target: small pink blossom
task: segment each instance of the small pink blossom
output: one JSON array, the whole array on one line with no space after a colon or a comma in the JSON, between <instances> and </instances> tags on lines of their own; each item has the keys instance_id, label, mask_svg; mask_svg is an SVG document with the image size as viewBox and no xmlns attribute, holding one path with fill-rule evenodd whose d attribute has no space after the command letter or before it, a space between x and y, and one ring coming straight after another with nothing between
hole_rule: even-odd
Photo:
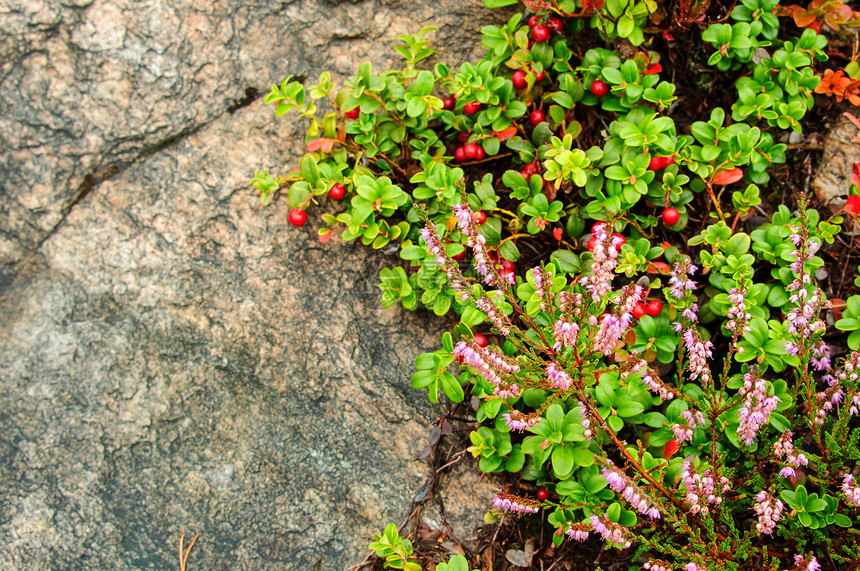
<instances>
[{"instance_id":1,"label":"small pink blossom","mask_svg":"<svg viewBox=\"0 0 860 571\"><path fill-rule=\"evenodd\" d=\"M766 535L772 534L781 515L783 508L783 503L765 491L760 491L756 497L756 505L752 508L759 517L756 527L759 532Z\"/></svg>"}]
</instances>

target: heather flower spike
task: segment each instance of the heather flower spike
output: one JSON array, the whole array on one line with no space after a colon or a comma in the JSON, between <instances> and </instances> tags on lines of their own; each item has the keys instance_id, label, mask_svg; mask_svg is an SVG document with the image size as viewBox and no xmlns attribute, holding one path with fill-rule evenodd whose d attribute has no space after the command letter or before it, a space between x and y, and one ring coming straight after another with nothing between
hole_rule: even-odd
<instances>
[{"instance_id":1,"label":"heather flower spike","mask_svg":"<svg viewBox=\"0 0 860 571\"><path fill-rule=\"evenodd\" d=\"M497 509L516 514L532 514L540 511L540 502L533 500L518 497L518 496L503 493L498 490L494 493L493 500L493 506Z\"/></svg>"},{"instance_id":2,"label":"heather flower spike","mask_svg":"<svg viewBox=\"0 0 860 571\"><path fill-rule=\"evenodd\" d=\"M611 290L611 286L614 276L614 271L617 265L617 251L614 245L614 238L611 232L611 223L597 224L592 231L595 241L593 253L593 263L591 275L582 278L580 282L590 294L593 302L600 302Z\"/></svg>"},{"instance_id":3,"label":"heather flower spike","mask_svg":"<svg viewBox=\"0 0 860 571\"><path fill-rule=\"evenodd\" d=\"M744 384L740 391L740 395L744 397L744 402L738 413L740 424L738 428L738 437L747 447L752 445L760 428L768 422L771 414L777 407L780 399L774 395L769 395L766 381L759 377L755 369L750 369L744 376Z\"/></svg>"},{"instance_id":4,"label":"heather flower spike","mask_svg":"<svg viewBox=\"0 0 860 571\"><path fill-rule=\"evenodd\" d=\"M759 532L765 535L769 535L773 533L780 518L783 508L783 503L765 491L760 491L756 497L756 504L753 509L759 517L756 527Z\"/></svg>"}]
</instances>

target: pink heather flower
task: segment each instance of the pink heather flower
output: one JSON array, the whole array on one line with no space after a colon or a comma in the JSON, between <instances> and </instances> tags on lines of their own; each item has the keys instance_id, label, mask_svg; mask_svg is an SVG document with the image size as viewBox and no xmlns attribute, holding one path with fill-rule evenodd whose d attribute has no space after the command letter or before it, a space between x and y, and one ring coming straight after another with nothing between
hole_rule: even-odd
<instances>
[{"instance_id":1,"label":"pink heather flower","mask_svg":"<svg viewBox=\"0 0 860 571\"><path fill-rule=\"evenodd\" d=\"M629 531L624 527L605 519L592 514L590 521L594 530L602 536L604 540L615 544L622 545L625 549L631 546L633 542L628 539Z\"/></svg>"},{"instance_id":2,"label":"pink heather flower","mask_svg":"<svg viewBox=\"0 0 860 571\"><path fill-rule=\"evenodd\" d=\"M766 381L759 377L753 368L744 375L744 384L738 393L746 398L738 413L740 424L738 428L738 436L746 446L751 446L755 440L758 430L767 423L771 414L777 408L780 398L768 394Z\"/></svg>"},{"instance_id":3,"label":"pink heather flower","mask_svg":"<svg viewBox=\"0 0 860 571\"><path fill-rule=\"evenodd\" d=\"M569 376L561 367L561 366L554 362L550 362L546 368L546 374L552 386L561 391L566 391L572 386L572 381Z\"/></svg>"},{"instance_id":4,"label":"pink heather flower","mask_svg":"<svg viewBox=\"0 0 860 571\"><path fill-rule=\"evenodd\" d=\"M751 330L748 324L752 317L746 310L745 299L747 292L745 284L742 284L738 287L732 288L729 295L729 300L732 305L727 314L729 320L725 327L732 332L735 337L740 337Z\"/></svg>"},{"instance_id":5,"label":"pink heather flower","mask_svg":"<svg viewBox=\"0 0 860 571\"><path fill-rule=\"evenodd\" d=\"M707 571L702 567L701 567L695 563L694 562L690 562L684 566L684 570L687 571Z\"/></svg>"},{"instance_id":6,"label":"pink heather flower","mask_svg":"<svg viewBox=\"0 0 860 571\"><path fill-rule=\"evenodd\" d=\"M686 347L689 353L688 360L688 368L691 380L701 378L701 384L705 385L710 382L711 377L707 359L712 356L712 350L713 344L709 341L702 341L695 327L688 327L684 333L684 339Z\"/></svg>"},{"instance_id":7,"label":"pink heather flower","mask_svg":"<svg viewBox=\"0 0 860 571\"><path fill-rule=\"evenodd\" d=\"M854 481L855 479L852 474L844 474L843 481L841 488L846 497L847 503L855 507L860 507L860 486Z\"/></svg>"},{"instance_id":8,"label":"pink heather flower","mask_svg":"<svg viewBox=\"0 0 860 571\"><path fill-rule=\"evenodd\" d=\"M642 383L652 392L657 395L662 399L667 401L674 399L674 394L659 378L655 371L652 368L648 367L641 373Z\"/></svg>"},{"instance_id":9,"label":"pink heather flower","mask_svg":"<svg viewBox=\"0 0 860 571\"><path fill-rule=\"evenodd\" d=\"M533 500L521 498L517 496L503 493L497 489L493 496L493 506L497 509L520 514L531 514L539 512L539 502Z\"/></svg>"},{"instance_id":10,"label":"pink heather flower","mask_svg":"<svg viewBox=\"0 0 860 571\"><path fill-rule=\"evenodd\" d=\"M582 417L581 425L584 429L584 435L587 441L592 442L592 432L590 429L591 422L588 416L588 412L583 402L578 400L577 404L579 408L579 411Z\"/></svg>"},{"instance_id":11,"label":"pink heather flower","mask_svg":"<svg viewBox=\"0 0 860 571\"><path fill-rule=\"evenodd\" d=\"M502 335L509 336L512 325L508 318L486 295L476 301L476 306L487 315L488 319L494 324L496 328Z\"/></svg>"},{"instance_id":12,"label":"pink heather flower","mask_svg":"<svg viewBox=\"0 0 860 571\"><path fill-rule=\"evenodd\" d=\"M717 480L715 475L708 469L700 476L692 466L689 460L684 463L681 475L682 483L687 490L686 499L691 507L690 512L708 514L710 505L719 506L722 502L722 494L730 489L728 478L720 477L719 486L720 490L717 490Z\"/></svg>"},{"instance_id":13,"label":"pink heather flower","mask_svg":"<svg viewBox=\"0 0 860 571\"><path fill-rule=\"evenodd\" d=\"M569 539L577 541L584 541L588 539L589 535L589 527L584 524L578 524L568 523L568 527L565 533Z\"/></svg>"},{"instance_id":14,"label":"pink heather flower","mask_svg":"<svg viewBox=\"0 0 860 571\"><path fill-rule=\"evenodd\" d=\"M568 347L575 346L580 329L579 324L559 319L554 326L554 334L555 342L553 347L555 351L559 351L563 347Z\"/></svg>"},{"instance_id":15,"label":"pink heather flower","mask_svg":"<svg viewBox=\"0 0 860 571\"><path fill-rule=\"evenodd\" d=\"M693 437L693 432L697 427L705 425L705 416L699 411L692 411L688 410L681 413L681 417L687 422L683 425L679 424L674 424L670 427L676 439L680 442L691 442Z\"/></svg>"},{"instance_id":16,"label":"pink heather flower","mask_svg":"<svg viewBox=\"0 0 860 571\"><path fill-rule=\"evenodd\" d=\"M591 295L593 302L599 302L611 289L611 283L614 277L614 271L617 265L617 251L614 247L610 224L601 224L594 227L593 234L595 244L593 252L593 263L591 275L581 278L580 283Z\"/></svg>"},{"instance_id":17,"label":"pink heather flower","mask_svg":"<svg viewBox=\"0 0 860 571\"><path fill-rule=\"evenodd\" d=\"M808 465L808 458L802 453L796 454L794 450L791 431L787 430L780 437L774 445L774 452L778 459L785 457L789 466L785 466L780 472L781 477L791 477L796 476L795 468Z\"/></svg>"},{"instance_id":18,"label":"pink heather flower","mask_svg":"<svg viewBox=\"0 0 860 571\"><path fill-rule=\"evenodd\" d=\"M827 371L831 370L831 349L829 345L821 339L813 347L813 351L809 361L812 364L816 371Z\"/></svg>"},{"instance_id":19,"label":"pink heather flower","mask_svg":"<svg viewBox=\"0 0 860 571\"><path fill-rule=\"evenodd\" d=\"M472 368L479 372L487 381L494 385L499 385L502 381L499 371L489 363L485 356L484 348L479 347L475 342L471 342L460 341L455 346L452 353L459 363Z\"/></svg>"},{"instance_id":20,"label":"pink heather flower","mask_svg":"<svg viewBox=\"0 0 860 571\"><path fill-rule=\"evenodd\" d=\"M515 384L511 383L509 384L497 386L494 390L494 394L500 398L505 399L514 398L518 398L521 393L519 386Z\"/></svg>"},{"instance_id":21,"label":"pink heather flower","mask_svg":"<svg viewBox=\"0 0 860 571\"><path fill-rule=\"evenodd\" d=\"M805 571L820 571L821 567L817 560L814 556L808 559L803 556L799 555L794 555L794 559L795 567L805 566Z\"/></svg>"},{"instance_id":22,"label":"pink heather flower","mask_svg":"<svg viewBox=\"0 0 860 571\"><path fill-rule=\"evenodd\" d=\"M783 508L783 503L765 491L760 491L756 497L757 504L752 508L759 517L756 527L759 532L766 535L772 534L781 515Z\"/></svg>"},{"instance_id":23,"label":"pink heather flower","mask_svg":"<svg viewBox=\"0 0 860 571\"><path fill-rule=\"evenodd\" d=\"M453 209L460 231L466 236L471 236L476 233L473 226L473 213L470 207L467 203L455 204Z\"/></svg>"},{"instance_id":24,"label":"pink heather flower","mask_svg":"<svg viewBox=\"0 0 860 571\"><path fill-rule=\"evenodd\" d=\"M621 493L627 486L627 485L623 477L619 474L610 460L607 460L607 464L602 467L602 474L611 489L616 492Z\"/></svg>"},{"instance_id":25,"label":"pink heather flower","mask_svg":"<svg viewBox=\"0 0 860 571\"><path fill-rule=\"evenodd\" d=\"M607 481L612 490L621 494L623 498L641 513L653 519L660 519L661 515L655 506L649 502L645 494L639 490L636 486L628 482L626 478L618 471L610 460L607 460L602 470L602 475Z\"/></svg>"},{"instance_id":26,"label":"pink heather flower","mask_svg":"<svg viewBox=\"0 0 860 571\"><path fill-rule=\"evenodd\" d=\"M849 416L853 416L858 413L858 410L860 410L860 394L855 394L852 398L852 404L849 410Z\"/></svg>"},{"instance_id":27,"label":"pink heather flower","mask_svg":"<svg viewBox=\"0 0 860 571\"><path fill-rule=\"evenodd\" d=\"M673 571L674 567L669 563L664 561L656 560L650 560L642 566L643 569L651 571Z\"/></svg>"},{"instance_id":28,"label":"pink heather flower","mask_svg":"<svg viewBox=\"0 0 860 571\"><path fill-rule=\"evenodd\" d=\"M535 293L541 301L540 305L541 311L546 311L547 305L552 303L553 293L551 289L553 284L552 280L552 276L546 269L539 267L535 267L533 270L533 280L535 289Z\"/></svg>"},{"instance_id":29,"label":"pink heather flower","mask_svg":"<svg viewBox=\"0 0 860 571\"><path fill-rule=\"evenodd\" d=\"M436 227L432 221L427 220L425 227L420 230L420 234L430 253L434 255L436 262L443 270L450 265L447 256L447 252L442 244L437 232Z\"/></svg>"},{"instance_id":30,"label":"pink heather flower","mask_svg":"<svg viewBox=\"0 0 860 571\"><path fill-rule=\"evenodd\" d=\"M519 366L511 359L503 355L497 346L490 346L483 348L479 346L473 341L466 342L461 341L456 344L452 353L459 363L474 369L489 382L499 388L503 383L503 376L510 376L516 374L519 370Z\"/></svg>"},{"instance_id":31,"label":"pink heather flower","mask_svg":"<svg viewBox=\"0 0 860 571\"><path fill-rule=\"evenodd\" d=\"M594 351L609 355L613 353L616 345L630 326L633 320L632 311L641 300L642 292L642 287L636 284L629 284L622 289L618 303L613 314L604 315L599 328L595 336Z\"/></svg>"},{"instance_id":32,"label":"pink heather flower","mask_svg":"<svg viewBox=\"0 0 860 571\"><path fill-rule=\"evenodd\" d=\"M677 300L684 300L686 296L686 292L694 290L697 286L696 282L687 277L693 275L698 268L690 262L689 258L685 257L681 262L676 262L671 273L669 281L670 288L669 289L671 296Z\"/></svg>"},{"instance_id":33,"label":"pink heather flower","mask_svg":"<svg viewBox=\"0 0 860 571\"><path fill-rule=\"evenodd\" d=\"M514 431L522 431L538 424L541 418L539 415L534 413L526 415L519 411L515 410L510 413L503 414L502 417L510 429Z\"/></svg>"}]
</instances>

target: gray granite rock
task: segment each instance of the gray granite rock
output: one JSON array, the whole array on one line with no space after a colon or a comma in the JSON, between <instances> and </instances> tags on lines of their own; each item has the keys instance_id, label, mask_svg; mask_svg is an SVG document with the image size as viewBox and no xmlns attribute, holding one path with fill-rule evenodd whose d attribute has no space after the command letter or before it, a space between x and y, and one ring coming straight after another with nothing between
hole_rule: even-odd
<instances>
[{"instance_id":1,"label":"gray granite rock","mask_svg":"<svg viewBox=\"0 0 860 571\"><path fill-rule=\"evenodd\" d=\"M816 174L812 181L812 186L817 198L833 212L840 210L846 203L854 163L860 162L860 143L854 140L860 133L857 128L846 117L840 117L838 121L831 127L823 141L824 150Z\"/></svg>"},{"instance_id":2,"label":"gray granite rock","mask_svg":"<svg viewBox=\"0 0 860 571\"><path fill-rule=\"evenodd\" d=\"M0 214L0 272L7 281L15 265L32 252L56 228L71 207L102 180L180 137L204 126L259 95L288 74L314 76L325 69L349 75L365 58L382 67L396 61L390 42L400 34L413 33L426 24L439 26L435 44L456 63L480 51L478 30L497 16L482 8L480 1L408 2L404 0L359 0L350 2L273 0L194 2L184 0L8 0L0 11Z\"/></svg>"},{"instance_id":3,"label":"gray granite rock","mask_svg":"<svg viewBox=\"0 0 860 571\"><path fill-rule=\"evenodd\" d=\"M393 62L390 39L432 23L441 27L435 39L449 64L478 52L478 29L501 15L485 12L478 3L407 1L199 3L177 1L10 1L0 18L0 114L0 358L0 569L177 569L179 535L200 533L189 569L343 569L364 557L367 536L408 515L410 501L431 476L425 463L414 462L439 411L408 385L415 354L436 348L443 323L431 316L378 308L377 272L390 258L334 240L321 247L312 227L289 228L285 201L262 207L247 183L256 168L287 165L300 154L301 124L279 119L253 95L288 73L316 74L330 66L342 76L368 58L381 68ZM466 536L468 514L480 514L491 485L470 484L472 506L446 505Z\"/></svg>"}]
</instances>

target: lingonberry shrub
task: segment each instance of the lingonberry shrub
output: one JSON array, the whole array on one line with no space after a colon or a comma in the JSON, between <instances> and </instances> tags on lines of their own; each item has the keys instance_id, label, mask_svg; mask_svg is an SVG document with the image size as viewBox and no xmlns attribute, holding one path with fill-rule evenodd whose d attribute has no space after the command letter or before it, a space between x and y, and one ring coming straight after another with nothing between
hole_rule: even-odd
<instances>
[{"instance_id":1,"label":"lingonberry shrub","mask_svg":"<svg viewBox=\"0 0 860 571\"><path fill-rule=\"evenodd\" d=\"M335 184L345 190L322 214L321 242L339 235L379 249L395 243L405 264L381 271L382 304L457 315L439 350L418 356L412 384L436 403L441 393L458 403L470 394L480 406L469 449L483 472L507 472L543 491L540 498L499 491L493 509L526 515L546 511L555 542L597 540L620 549L630 564L642 554L647 569L811 568L842 564L860 555L855 532L860 486L856 481L860 363L855 334L858 327L857 283L845 285L845 303L831 307L819 280L858 263L848 231L856 219L852 192L841 212L824 217L793 189L803 163L786 143L800 135L814 105L816 90L851 99L828 68L827 37L813 29L782 28L775 0L661 4L648 0L527 2L529 12L482 30L486 56L476 63L423 65L434 53L425 37L432 27L402 38L403 68L377 72L367 62L341 87L326 73L309 86L288 78L265 97L279 116L294 110L310 122L304 155L295 169L278 178L262 170L253 181L265 202L282 190L297 213L316 208ZM695 98L706 83L713 102ZM512 4L510 0L485 0L488 7ZM786 206L768 201L786 195Z\"/></svg>"}]
</instances>

